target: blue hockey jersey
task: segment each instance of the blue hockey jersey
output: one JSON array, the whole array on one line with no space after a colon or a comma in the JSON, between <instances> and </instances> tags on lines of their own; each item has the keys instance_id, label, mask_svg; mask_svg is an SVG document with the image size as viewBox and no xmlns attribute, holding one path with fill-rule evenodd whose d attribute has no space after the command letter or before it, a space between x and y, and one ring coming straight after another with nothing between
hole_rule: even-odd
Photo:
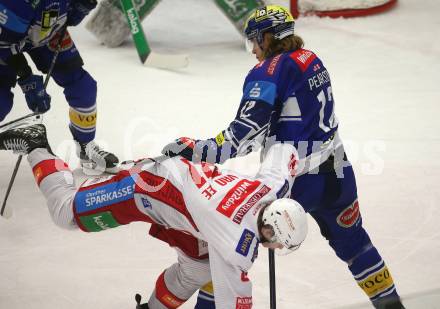
<instances>
[{"instance_id":1,"label":"blue hockey jersey","mask_svg":"<svg viewBox=\"0 0 440 309\"><path fill-rule=\"evenodd\" d=\"M67 11L70 0L0 0L0 59L4 62L12 55L38 47L46 45L49 41L60 29L66 23L67 17Z\"/></svg>"},{"instance_id":2,"label":"blue hockey jersey","mask_svg":"<svg viewBox=\"0 0 440 309\"><path fill-rule=\"evenodd\" d=\"M335 145L340 143L337 134L338 123L334 113L334 102L329 74L320 59L310 50L300 49L293 52L287 52L265 60L256 65L248 74L243 85L243 94L239 108L235 118L228 127L214 138L203 142L209 145L207 153L202 157L208 161L220 163L232 157L244 155L266 143L279 141L292 143L299 152L300 158L304 159L314 155L317 162L311 168L319 164L329 156ZM215 150L215 156L209 154Z\"/></svg>"}]
</instances>

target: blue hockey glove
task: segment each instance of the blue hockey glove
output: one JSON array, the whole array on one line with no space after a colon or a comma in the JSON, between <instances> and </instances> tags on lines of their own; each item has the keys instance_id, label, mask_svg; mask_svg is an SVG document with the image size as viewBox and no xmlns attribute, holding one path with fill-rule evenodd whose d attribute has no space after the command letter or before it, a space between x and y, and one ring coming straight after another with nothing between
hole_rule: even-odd
<instances>
[{"instance_id":1,"label":"blue hockey glove","mask_svg":"<svg viewBox=\"0 0 440 309\"><path fill-rule=\"evenodd\" d=\"M32 111L36 112L43 113L47 112L50 108L51 96L45 91L43 83L43 77L38 75L32 74L25 78L19 78L18 82L25 96L26 101L28 106Z\"/></svg>"},{"instance_id":2,"label":"blue hockey glove","mask_svg":"<svg viewBox=\"0 0 440 309\"><path fill-rule=\"evenodd\" d=\"M194 155L194 149L196 144L196 140L186 137L182 137L175 140L175 141L168 144L162 149L162 154L163 154L169 157L181 156L191 161L198 161L193 157Z\"/></svg>"},{"instance_id":3,"label":"blue hockey glove","mask_svg":"<svg viewBox=\"0 0 440 309\"><path fill-rule=\"evenodd\" d=\"M89 13L92 10L97 6L97 0L72 0L69 7L67 15L67 25L70 26L75 26L79 24Z\"/></svg>"}]
</instances>

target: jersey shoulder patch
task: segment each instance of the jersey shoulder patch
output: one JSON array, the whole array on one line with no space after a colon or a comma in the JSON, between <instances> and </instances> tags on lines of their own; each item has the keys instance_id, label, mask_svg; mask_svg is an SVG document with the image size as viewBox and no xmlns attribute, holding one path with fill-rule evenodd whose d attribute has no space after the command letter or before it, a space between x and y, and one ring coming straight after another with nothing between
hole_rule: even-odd
<instances>
[{"instance_id":1,"label":"jersey shoulder patch","mask_svg":"<svg viewBox=\"0 0 440 309\"><path fill-rule=\"evenodd\" d=\"M255 237L255 233L245 228L242 233L238 243L235 249L236 252L241 255L245 257L247 257L249 253L251 246L252 243Z\"/></svg>"},{"instance_id":2,"label":"jersey shoulder patch","mask_svg":"<svg viewBox=\"0 0 440 309\"><path fill-rule=\"evenodd\" d=\"M243 99L248 100L263 101L269 103L270 105L274 105L276 97L276 91L277 87L275 83L267 81L257 80L252 81L248 81L245 86L243 94Z\"/></svg>"},{"instance_id":3,"label":"jersey shoulder patch","mask_svg":"<svg viewBox=\"0 0 440 309\"><path fill-rule=\"evenodd\" d=\"M318 57L311 51L303 49L298 49L290 54L290 58L295 61L295 62L299 67L302 72L305 72L313 61Z\"/></svg>"},{"instance_id":4,"label":"jersey shoulder patch","mask_svg":"<svg viewBox=\"0 0 440 309\"><path fill-rule=\"evenodd\" d=\"M29 27L30 23L30 18L32 17L33 11L31 7L27 4L18 5L17 3L11 3L11 5L7 5L3 3L0 3L0 28L2 27L8 30L13 32L22 34L26 32Z\"/></svg>"}]
</instances>

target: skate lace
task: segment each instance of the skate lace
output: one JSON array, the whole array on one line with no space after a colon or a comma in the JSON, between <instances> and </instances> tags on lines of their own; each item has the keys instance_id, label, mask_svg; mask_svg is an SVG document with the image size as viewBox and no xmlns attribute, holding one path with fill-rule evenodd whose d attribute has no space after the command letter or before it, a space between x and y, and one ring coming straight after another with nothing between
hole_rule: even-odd
<instances>
[{"instance_id":1,"label":"skate lace","mask_svg":"<svg viewBox=\"0 0 440 309\"><path fill-rule=\"evenodd\" d=\"M109 153L99 148L99 146L95 144L91 145L90 145L87 150L87 154L90 159L104 159Z\"/></svg>"},{"instance_id":2,"label":"skate lace","mask_svg":"<svg viewBox=\"0 0 440 309\"><path fill-rule=\"evenodd\" d=\"M14 138L14 139L5 140L4 143L3 143L6 150L11 150L15 152L21 152L26 153L29 147L29 146L25 140L21 139Z\"/></svg>"}]
</instances>

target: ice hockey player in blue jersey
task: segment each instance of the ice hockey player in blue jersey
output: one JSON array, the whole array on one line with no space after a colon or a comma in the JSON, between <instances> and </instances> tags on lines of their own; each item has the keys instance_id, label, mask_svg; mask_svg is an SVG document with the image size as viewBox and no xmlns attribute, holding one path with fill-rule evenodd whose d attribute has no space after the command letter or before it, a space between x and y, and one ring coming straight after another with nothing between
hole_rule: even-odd
<instances>
[{"instance_id":1,"label":"ice hockey player in blue jersey","mask_svg":"<svg viewBox=\"0 0 440 309\"><path fill-rule=\"evenodd\" d=\"M249 73L244 82L242 99L236 116L228 128L219 133L215 138L200 140L181 138L169 144L163 149L163 153L170 156L181 155L190 160L220 163L237 156L242 156L262 147L262 157L271 142L280 141L293 144L298 151L297 166L298 172L292 188L291 194L318 223L322 235L326 238L338 257L345 262L360 288L367 294L375 308L399 309L404 308L401 302L389 270L362 225L362 218L360 212L355 177L352 167L346 156L343 146L338 134L338 121L334 113L334 99L329 74L319 57L312 51L303 49L303 40L294 33L294 19L286 8L274 5L258 8L250 17L245 25L245 33L259 62Z\"/></svg>"},{"instance_id":2,"label":"ice hockey player in blue jersey","mask_svg":"<svg viewBox=\"0 0 440 309\"><path fill-rule=\"evenodd\" d=\"M98 167L110 170L118 164L117 156L103 150L94 142L96 127L97 108L96 107L97 83L83 67L83 61L77 49L68 32L63 31L64 27L78 25L83 19L97 4L97 0L0 0L0 123L12 109L14 96L11 90L18 83L24 94L28 106L32 111L43 113L50 109L51 97L45 90L43 86L43 77L33 73L25 58L24 53L28 54L40 72L47 73L62 34L65 34L61 41L60 50L52 75L55 82L64 89L64 95L70 107L69 115L70 119L70 130L77 145L77 153L84 165L94 168Z\"/></svg>"}]
</instances>

